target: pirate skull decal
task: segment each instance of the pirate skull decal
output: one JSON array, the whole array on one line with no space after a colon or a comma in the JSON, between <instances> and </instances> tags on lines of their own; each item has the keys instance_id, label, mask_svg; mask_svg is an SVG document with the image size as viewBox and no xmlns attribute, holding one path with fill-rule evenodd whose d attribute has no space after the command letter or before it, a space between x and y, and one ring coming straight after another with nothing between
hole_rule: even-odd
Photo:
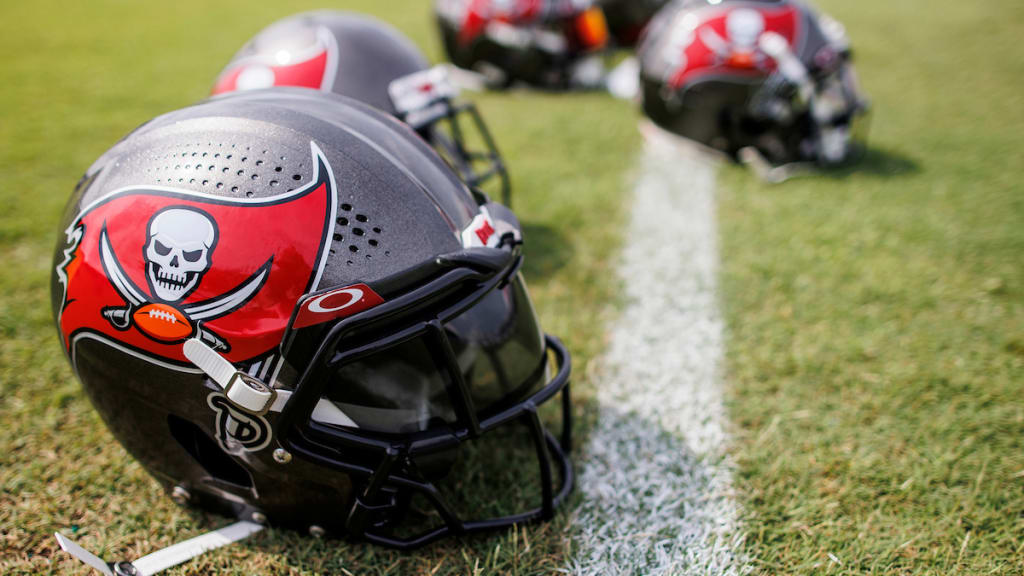
<instances>
[{"instance_id":1,"label":"pirate skull decal","mask_svg":"<svg viewBox=\"0 0 1024 576\"><path fill-rule=\"evenodd\" d=\"M163 302L177 302L187 297L198 285L211 264L211 254L217 241L217 227L212 218L200 210L184 207L171 207L155 214L149 223L148 234L149 238L144 251L146 263L147 280L153 294Z\"/></svg>"},{"instance_id":2,"label":"pirate skull decal","mask_svg":"<svg viewBox=\"0 0 1024 576\"><path fill-rule=\"evenodd\" d=\"M751 52L755 50L758 39L765 30L765 20L761 13L752 9L737 9L729 14L726 21L727 33L734 46L734 50Z\"/></svg>"},{"instance_id":3,"label":"pirate skull decal","mask_svg":"<svg viewBox=\"0 0 1024 576\"><path fill-rule=\"evenodd\" d=\"M757 44L759 39L766 29L766 21L764 15L758 10L748 8L732 9L725 18L725 37L721 36L712 26L705 26L701 28L700 37L704 44L719 58L719 62L735 67L744 68L751 68L760 67L764 62L764 56L759 50Z\"/></svg>"},{"instance_id":4,"label":"pirate skull decal","mask_svg":"<svg viewBox=\"0 0 1024 576\"><path fill-rule=\"evenodd\" d=\"M274 196L242 200L183 190L134 186L116 189L87 203L64 230L68 241L55 270L56 280L63 285L63 296L57 313L66 349L74 359L77 338L100 338L124 345L142 357L159 364L188 362L181 344L195 337L233 362L245 364L274 351L282 340L296 305L305 294L317 292L336 213L337 192L331 168L315 143L310 144L315 171L306 185ZM272 241L252 236L255 229L259 233Z\"/></svg>"}]
</instances>

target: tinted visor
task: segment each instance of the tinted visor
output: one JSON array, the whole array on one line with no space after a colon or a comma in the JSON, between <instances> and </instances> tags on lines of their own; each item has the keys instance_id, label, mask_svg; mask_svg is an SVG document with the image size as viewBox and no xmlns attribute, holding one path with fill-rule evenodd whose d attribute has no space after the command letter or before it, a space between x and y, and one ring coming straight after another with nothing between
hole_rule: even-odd
<instances>
[{"instance_id":1,"label":"tinted visor","mask_svg":"<svg viewBox=\"0 0 1024 576\"><path fill-rule=\"evenodd\" d=\"M363 431L406 434L426 431L432 427L456 424L457 416L449 391L456 384L452 379L462 376L479 417L504 409L526 398L545 383L547 374L545 348L533 307L519 275L509 284L491 291L471 307L441 326L454 354L454 362L448 362L447 355L428 334L420 334L356 360L330 368L323 396L341 411ZM451 373L455 368L460 372L458 376Z\"/></svg>"}]
</instances>

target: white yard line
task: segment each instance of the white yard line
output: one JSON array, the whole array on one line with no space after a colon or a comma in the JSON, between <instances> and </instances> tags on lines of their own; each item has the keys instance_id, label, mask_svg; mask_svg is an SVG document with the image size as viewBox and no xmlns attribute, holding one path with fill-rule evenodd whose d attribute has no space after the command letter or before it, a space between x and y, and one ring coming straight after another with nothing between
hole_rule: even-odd
<instances>
[{"instance_id":1,"label":"white yard line","mask_svg":"<svg viewBox=\"0 0 1024 576\"><path fill-rule=\"evenodd\" d=\"M691 149L667 135L649 127L632 206L632 219L621 260L620 273L627 299L623 313L611 329L611 341L600 372L598 424L589 439L579 483L584 500L574 521L575 542L568 572L581 575L731 575L749 572L743 555L737 504L733 498L731 466L723 450L729 435L721 388L723 328L717 293L718 254L714 190L716 160L703 151Z\"/></svg>"}]
</instances>

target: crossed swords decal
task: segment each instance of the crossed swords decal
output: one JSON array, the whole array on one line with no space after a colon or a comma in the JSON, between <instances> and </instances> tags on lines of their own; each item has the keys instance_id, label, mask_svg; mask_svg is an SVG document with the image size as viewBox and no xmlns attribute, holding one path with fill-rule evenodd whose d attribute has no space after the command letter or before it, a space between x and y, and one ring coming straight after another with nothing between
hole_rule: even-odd
<instances>
[{"instance_id":1,"label":"crossed swords decal","mask_svg":"<svg viewBox=\"0 0 1024 576\"><path fill-rule=\"evenodd\" d=\"M230 351L230 346L227 341L202 324L222 317L240 308L258 292L269 274L273 259L272 257L246 280L233 289L220 296L196 303L182 306L175 306L166 302L159 303L171 306L183 313L194 326L196 336L214 349L224 352ZM108 278L127 305L123 307L107 307L102 310L102 315L115 328L122 331L128 330L133 324L133 313L140 307L153 303L153 299L148 297L129 279L112 248L105 227L101 231L100 242L101 260Z\"/></svg>"}]
</instances>

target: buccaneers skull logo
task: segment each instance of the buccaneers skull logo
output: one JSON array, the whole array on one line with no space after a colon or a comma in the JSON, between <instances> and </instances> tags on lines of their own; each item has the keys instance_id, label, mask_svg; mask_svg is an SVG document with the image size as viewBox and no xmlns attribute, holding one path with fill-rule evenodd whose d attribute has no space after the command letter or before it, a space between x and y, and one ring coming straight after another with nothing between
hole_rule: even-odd
<instances>
[{"instance_id":1,"label":"buccaneers skull logo","mask_svg":"<svg viewBox=\"0 0 1024 576\"><path fill-rule=\"evenodd\" d=\"M110 242L106 226L101 230L100 245L102 263L112 283L127 305L104 308L102 315L118 330L127 330L134 325L145 335L159 342L170 343L180 342L197 335L213 347L226 352L231 348L225 340L200 324L218 318L243 305L257 293L266 279L272 264L272 257L238 287L212 299L179 307L174 304L182 301L194 291L211 265L211 253L217 241L217 227L212 217L199 209L185 206L172 206L159 211L150 220L144 256L146 279L150 290L149 299L134 284L123 268Z\"/></svg>"},{"instance_id":2,"label":"buccaneers skull logo","mask_svg":"<svg viewBox=\"0 0 1024 576\"><path fill-rule=\"evenodd\" d=\"M763 52L758 42L767 32L779 35L792 47L797 46L801 35L800 13L797 8L790 6L777 9L766 8L708 8L695 13L686 11L680 13L681 21L674 27L673 32L665 48L665 58L669 68L667 79L673 88L679 88L695 77L720 73L726 69L742 74L759 74L772 71L776 66L775 62Z\"/></svg>"},{"instance_id":3,"label":"buccaneers skull logo","mask_svg":"<svg viewBox=\"0 0 1024 576\"><path fill-rule=\"evenodd\" d=\"M147 264L147 280L152 291L159 298L168 302L179 302L195 289L204 273L209 269L211 252L216 242L216 224L210 216L197 209L172 207L158 213L150 220L145 256Z\"/></svg>"},{"instance_id":4,"label":"buccaneers skull logo","mask_svg":"<svg viewBox=\"0 0 1024 576\"><path fill-rule=\"evenodd\" d=\"M322 152L311 144L315 170L313 180L301 187L273 197L237 199L185 190L154 187L130 187L112 191L87 204L68 226L64 261L58 264L57 278L64 287L64 300L58 313L65 344L73 358L76 335L89 333L135 351L142 357L185 364L181 343L197 337L235 362L243 363L268 353L280 343L297 302L318 288L336 212L336 192L332 173ZM262 238L283 239L272 243L258 241Z\"/></svg>"}]
</instances>

